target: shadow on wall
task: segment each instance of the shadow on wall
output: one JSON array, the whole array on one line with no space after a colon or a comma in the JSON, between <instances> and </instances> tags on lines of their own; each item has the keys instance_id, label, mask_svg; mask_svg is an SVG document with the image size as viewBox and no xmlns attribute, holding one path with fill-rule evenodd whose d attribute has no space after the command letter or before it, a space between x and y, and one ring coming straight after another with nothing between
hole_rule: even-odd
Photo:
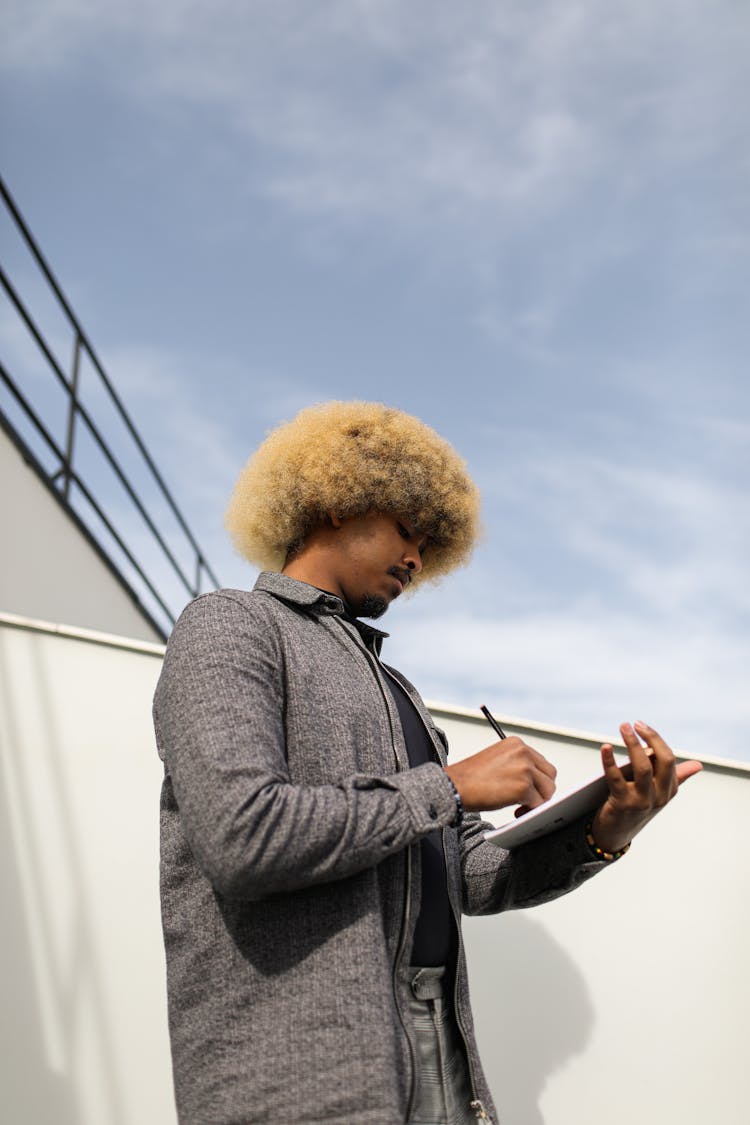
<instances>
[{"instance_id":1,"label":"shadow on wall","mask_svg":"<svg viewBox=\"0 0 750 1125\"><path fill-rule=\"evenodd\" d=\"M4 1112L19 1115L8 1119L40 1123L54 1120L59 1125L76 1125L80 1118L76 1099L66 1075L56 1072L49 1061L40 1003L38 998L20 878L14 859L14 843L10 829L10 810L4 775L0 770L0 852L2 856L3 948L2 990L3 994L1 1083Z\"/></svg>"},{"instance_id":2,"label":"shadow on wall","mask_svg":"<svg viewBox=\"0 0 750 1125\"><path fill-rule=\"evenodd\" d=\"M36 687L34 720L23 714L10 675L12 665L0 634L0 834L1 880L4 908L2 982L4 1003L0 1026L3 1047L0 1068L3 1112L8 1121L76 1125L91 1120L91 1106L83 1105L82 1092L92 1097L94 1085L99 1104L94 1111L102 1125L125 1125L101 963L97 956L78 841L62 768L63 757L48 675L34 638L30 638L31 664ZM96 1079L85 1084L87 1069Z\"/></svg>"},{"instance_id":3,"label":"shadow on wall","mask_svg":"<svg viewBox=\"0 0 750 1125\"><path fill-rule=\"evenodd\" d=\"M464 925L477 1036L484 1068L502 1121L518 1125L546 1125L538 1103L550 1077L587 1046L594 1025L594 1010L583 975L565 950L550 935L546 927L517 912L490 918L465 918Z\"/></svg>"}]
</instances>

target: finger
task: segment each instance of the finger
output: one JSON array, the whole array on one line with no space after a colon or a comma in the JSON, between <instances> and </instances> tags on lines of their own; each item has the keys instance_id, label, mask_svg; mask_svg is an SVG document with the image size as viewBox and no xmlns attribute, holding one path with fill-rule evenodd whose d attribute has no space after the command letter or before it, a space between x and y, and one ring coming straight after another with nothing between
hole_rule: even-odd
<instances>
[{"instance_id":1,"label":"finger","mask_svg":"<svg viewBox=\"0 0 750 1125\"><path fill-rule=\"evenodd\" d=\"M545 758L542 754L530 747L530 749L534 766L542 773L554 781L557 775L557 770L555 766Z\"/></svg>"},{"instance_id":2,"label":"finger","mask_svg":"<svg viewBox=\"0 0 750 1125\"><path fill-rule=\"evenodd\" d=\"M525 791L523 800L520 805L529 811L544 803L545 799L536 787L532 785Z\"/></svg>"},{"instance_id":3,"label":"finger","mask_svg":"<svg viewBox=\"0 0 750 1125\"><path fill-rule=\"evenodd\" d=\"M626 793L628 783L616 761L612 744L603 744L601 748L601 756L604 773L608 783L611 795L614 797L622 796Z\"/></svg>"},{"instance_id":4,"label":"finger","mask_svg":"<svg viewBox=\"0 0 750 1125\"><path fill-rule=\"evenodd\" d=\"M518 752L522 751L529 757L532 766L554 780L557 775L557 768L537 750L516 736L512 736L505 740L495 744L503 753Z\"/></svg>"},{"instance_id":5,"label":"finger","mask_svg":"<svg viewBox=\"0 0 750 1125\"><path fill-rule=\"evenodd\" d=\"M633 783L640 794L644 795L650 791L654 781L654 774L651 759L639 739L633 727L628 723L622 723L619 728L629 755L633 770Z\"/></svg>"},{"instance_id":6,"label":"finger","mask_svg":"<svg viewBox=\"0 0 750 1125\"><path fill-rule=\"evenodd\" d=\"M672 749L654 729L639 719L634 725L637 733L649 747L653 754L653 771L657 788L672 789L675 777L675 758Z\"/></svg>"},{"instance_id":7,"label":"finger","mask_svg":"<svg viewBox=\"0 0 750 1125\"><path fill-rule=\"evenodd\" d=\"M555 784L547 775L537 771L532 771L529 777L527 786L520 797L520 805L524 806L529 810L535 808L544 803L553 796L555 789Z\"/></svg>"},{"instance_id":8,"label":"finger","mask_svg":"<svg viewBox=\"0 0 750 1125\"><path fill-rule=\"evenodd\" d=\"M546 772L538 772L535 777L535 786L543 801L547 801L554 795L556 788L554 777L550 777Z\"/></svg>"},{"instance_id":9,"label":"finger","mask_svg":"<svg viewBox=\"0 0 750 1125\"><path fill-rule=\"evenodd\" d=\"M701 763L697 761L692 760L678 763L675 771L678 784L682 784L682 782L702 771L703 767Z\"/></svg>"}]
</instances>

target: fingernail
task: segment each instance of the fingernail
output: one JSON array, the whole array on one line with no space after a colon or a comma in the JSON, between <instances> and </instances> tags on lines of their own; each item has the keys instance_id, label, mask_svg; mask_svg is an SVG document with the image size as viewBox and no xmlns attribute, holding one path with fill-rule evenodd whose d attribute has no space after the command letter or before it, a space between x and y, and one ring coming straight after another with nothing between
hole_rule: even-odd
<instances>
[{"instance_id":1,"label":"fingernail","mask_svg":"<svg viewBox=\"0 0 750 1125\"><path fill-rule=\"evenodd\" d=\"M650 729L648 724L647 724L642 720L637 720L634 725L637 727L640 727L644 729Z\"/></svg>"}]
</instances>

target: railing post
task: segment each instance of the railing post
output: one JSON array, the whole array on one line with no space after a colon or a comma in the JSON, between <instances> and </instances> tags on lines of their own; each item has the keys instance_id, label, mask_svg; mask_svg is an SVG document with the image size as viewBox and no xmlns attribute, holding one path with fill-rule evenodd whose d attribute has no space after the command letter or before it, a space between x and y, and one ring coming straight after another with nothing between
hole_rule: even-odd
<instances>
[{"instance_id":1,"label":"railing post","mask_svg":"<svg viewBox=\"0 0 750 1125\"><path fill-rule=\"evenodd\" d=\"M71 381L66 444L65 449L65 461L63 467L63 492L65 499L69 500L72 470L76 415L78 410L78 389L80 360L81 338L80 332L76 332L74 344Z\"/></svg>"}]
</instances>

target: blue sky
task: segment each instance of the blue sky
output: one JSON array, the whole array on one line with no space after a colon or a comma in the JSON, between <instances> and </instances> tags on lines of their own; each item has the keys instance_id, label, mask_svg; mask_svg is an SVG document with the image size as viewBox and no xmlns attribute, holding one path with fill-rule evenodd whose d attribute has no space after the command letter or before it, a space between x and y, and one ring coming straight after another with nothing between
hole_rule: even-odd
<instances>
[{"instance_id":1,"label":"blue sky","mask_svg":"<svg viewBox=\"0 0 750 1125\"><path fill-rule=\"evenodd\" d=\"M241 464L271 426L312 402L341 397L381 400L417 414L451 440L466 459L483 492L486 535L470 567L389 612L387 656L432 698L610 735L624 718L650 720L686 752L750 760L748 529L748 339L750 10L741 2L475 2L179 2L7 1L0 50L3 175L224 584L249 585L255 573L232 554L221 525L224 503ZM62 419L5 304L0 313L5 362L27 381L51 424ZM5 225L2 252L24 293L34 294L33 275ZM51 313L45 323L67 368L71 342ZM88 381L95 411L107 411Z\"/></svg>"}]
</instances>

